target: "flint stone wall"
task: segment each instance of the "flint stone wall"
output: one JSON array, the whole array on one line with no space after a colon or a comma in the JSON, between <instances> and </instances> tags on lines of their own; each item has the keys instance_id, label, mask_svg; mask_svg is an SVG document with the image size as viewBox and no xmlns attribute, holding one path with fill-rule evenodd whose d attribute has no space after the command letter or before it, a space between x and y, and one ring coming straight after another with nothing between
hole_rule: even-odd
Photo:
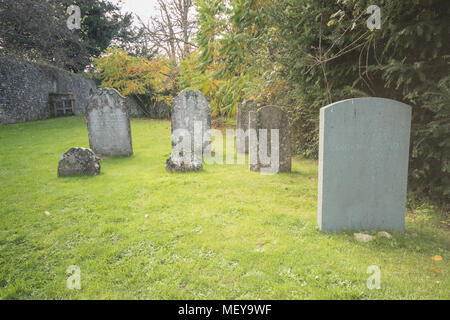
<instances>
[{"instance_id":1,"label":"flint stone wall","mask_svg":"<svg viewBox=\"0 0 450 320\"><path fill-rule=\"evenodd\" d=\"M9 124L29 121L46 119L51 116L49 101L49 93L57 92L60 93L70 92L74 93L76 100L74 114L84 114L87 100L91 89L95 90L96 86L94 81L85 78L80 75L75 74L49 66L24 61L15 57L5 56L0 56L0 124Z\"/></svg>"}]
</instances>

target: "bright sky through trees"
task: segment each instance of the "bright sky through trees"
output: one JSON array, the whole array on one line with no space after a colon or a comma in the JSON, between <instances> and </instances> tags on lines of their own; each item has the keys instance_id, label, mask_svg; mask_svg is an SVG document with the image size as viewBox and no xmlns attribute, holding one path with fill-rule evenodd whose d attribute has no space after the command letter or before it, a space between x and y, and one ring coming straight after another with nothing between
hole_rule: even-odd
<instances>
[{"instance_id":1,"label":"bright sky through trees","mask_svg":"<svg viewBox=\"0 0 450 320\"><path fill-rule=\"evenodd\" d=\"M145 21L149 19L152 16L156 15L157 11L155 10L155 6L158 2L155 0L112 0L110 1L116 4L121 2L122 12L130 12L139 16ZM135 19L135 23L137 23L137 19Z\"/></svg>"}]
</instances>

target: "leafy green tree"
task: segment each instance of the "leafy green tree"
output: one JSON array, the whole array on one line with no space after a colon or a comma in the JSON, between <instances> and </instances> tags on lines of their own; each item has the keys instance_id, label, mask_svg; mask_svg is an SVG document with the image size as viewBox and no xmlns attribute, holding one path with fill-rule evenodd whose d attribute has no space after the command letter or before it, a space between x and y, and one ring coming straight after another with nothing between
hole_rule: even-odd
<instances>
[{"instance_id":1,"label":"leafy green tree","mask_svg":"<svg viewBox=\"0 0 450 320\"><path fill-rule=\"evenodd\" d=\"M132 26L133 18L131 13L122 14L119 7L109 1L101 0L102 1L80 0L63 0L69 4L74 4L80 7L82 15L82 20L80 33L80 37L82 41L87 47L91 56L97 56L108 48L112 43L117 46L124 47L136 41L138 36L135 32Z\"/></svg>"},{"instance_id":2,"label":"leafy green tree","mask_svg":"<svg viewBox=\"0 0 450 320\"><path fill-rule=\"evenodd\" d=\"M375 0L231 0L224 1L208 0L197 0L199 30L197 37L199 56L184 62L183 85L200 87L207 94L218 113L232 114L237 102L258 95L258 99L284 106L289 112L293 132L294 150L307 157L317 158L318 146L319 109L334 101L363 96L376 96L394 99L413 106L413 112L409 185L410 190L448 204L450 195L449 161L450 139L449 75L448 10L447 0L415 0L397 1ZM381 28L370 30L367 25L367 9L372 4L381 8Z\"/></svg>"},{"instance_id":3,"label":"leafy green tree","mask_svg":"<svg viewBox=\"0 0 450 320\"><path fill-rule=\"evenodd\" d=\"M335 1L282 0L275 1L270 13L278 34L276 38L278 51L277 57L283 66L283 74L296 90L290 95L295 109L298 139L303 147L298 149L305 155L317 156L318 109L327 103L357 96L376 96L394 99L413 106L413 112L409 185L411 190L423 195L427 195L443 203L450 203L449 153L450 145L449 60L448 27L448 5L446 0L369 1L363 0L352 1L346 0ZM366 21L369 16L365 11L371 5L378 5L382 11L381 29L372 31L367 28Z\"/></svg>"},{"instance_id":4,"label":"leafy green tree","mask_svg":"<svg viewBox=\"0 0 450 320\"><path fill-rule=\"evenodd\" d=\"M117 89L122 95L134 97L141 107L145 114L150 115L150 108L154 107L157 101L164 101L170 105L174 94L177 90L176 83L176 77L171 76L171 61L167 58L163 56L155 56L150 60L129 55L125 50L113 47L107 49L99 58L94 59L94 63L96 72L96 77L101 80L101 87L108 87Z\"/></svg>"},{"instance_id":5,"label":"leafy green tree","mask_svg":"<svg viewBox=\"0 0 450 320\"><path fill-rule=\"evenodd\" d=\"M125 46L136 37L131 27L132 19L131 14L121 15L119 7L106 0L93 1L89 0L2 0L0 4L0 44L2 53L17 54L31 60L41 60L75 72L82 72L91 62L91 58L97 56L113 42ZM78 5L81 10L81 30L69 30L67 26L67 9L69 5Z\"/></svg>"},{"instance_id":6,"label":"leafy green tree","mask_svg":"<svg viewBox=\"0 0 450 320\"><path fill-rule=\"evenodd\" d=\"M267 64L269 53L270 36L265 21L264 5L270 1L262 0L232 0L228 1L206 0L199 0L195 2L198 15L199 30L197 34L198 54L194 54L195 60L182 64L184 68L183 77L184 84L201 90L210 99L214 115L224 115L230 117L234 115L238 103L245 99L254 98L257 92L263 92L264 75L270 68Z\"/></svg>"}]
</instances>

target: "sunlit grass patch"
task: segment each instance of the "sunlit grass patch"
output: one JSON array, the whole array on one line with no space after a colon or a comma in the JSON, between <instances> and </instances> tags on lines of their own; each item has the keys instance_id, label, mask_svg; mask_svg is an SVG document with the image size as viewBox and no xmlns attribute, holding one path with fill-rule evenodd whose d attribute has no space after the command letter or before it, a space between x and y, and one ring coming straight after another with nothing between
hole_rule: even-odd
<instances>
[{"instance_id":1,"label":"sunlit grass patch","mask_svg":"<svg viewBox=\"0 0 450 320\"><path fill-rule=\"evenodd\" d=\"M59 156L72 147L89 147L86 124L82 117L70 117L0 127L0 297L4 299L82 299L87 298L114 299L398 299L450 298L449 267L450 230L440 223L438 215L426 207L407 217L406 234L394 234L392 239L379 238L369 243L356 242L352 233L323 234L318 230L316 220L317 184L317 162L293 158L293 172L269 176L249 171L246 165L206 165L202 173L172 174L165 172L165 161L170 153L170 121L132 120L134 156L127 158L104 158L101 163L101 175L94 177L57 178L56 173ZM66 269L72 265L80 266L81 274L81 290L68 290ZM381 271L381 289L369 290L366 285L369 265L378 265ZM441 261L431 258L440 255Z\"/></svg>"}]
</instances>

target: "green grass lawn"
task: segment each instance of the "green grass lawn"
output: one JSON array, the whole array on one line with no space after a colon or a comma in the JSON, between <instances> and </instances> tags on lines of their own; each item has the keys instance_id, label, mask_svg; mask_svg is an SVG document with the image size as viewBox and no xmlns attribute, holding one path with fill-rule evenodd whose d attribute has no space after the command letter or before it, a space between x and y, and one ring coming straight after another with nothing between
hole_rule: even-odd
<instances>
[{"instance_id":1,"label":"green grass lawn","mask_svg":"<svg viewBox=\"0 0 450 320\"><path fill-rule=\"evenodd\" d=\"M441 223L442 218L428 207L407 216L405 233L394 233L392 239L379 238L369 243L356 242L352 233L338 234L321 234L316 224L317 175L317 161L293 159L293 173L268 176L249 171L245 165L205 165L203 172L171 174L165 171L165 161L170 152L170 121L132 120L134 156L127 158L106 158L102 160L101 175L94 177L57 178L57 167L60 155L72 147L89 147L85 118L71 117L4 126L0 126L0 298L5 299L354 299L450 299L449 263L450 253L450 238L448 225ZM367 269L372 264L381 268L381 290L369 290L366 285ZM66 285L67 267L77 265L81 271L81 290L69 290ZM442 261L432 260L435 255L442 256Z\"/></svg>"}]
</instances>

